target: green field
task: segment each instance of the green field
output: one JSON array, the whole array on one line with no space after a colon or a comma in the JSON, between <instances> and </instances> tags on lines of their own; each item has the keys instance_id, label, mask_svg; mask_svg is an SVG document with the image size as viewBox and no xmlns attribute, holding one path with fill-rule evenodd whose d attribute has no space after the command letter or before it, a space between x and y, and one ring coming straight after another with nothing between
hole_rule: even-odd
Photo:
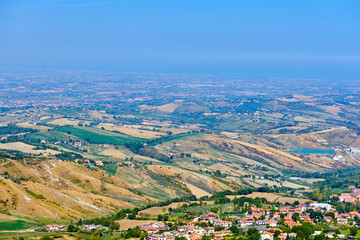
<instances>
[{"instance_id":1,"label":"green field","mask_svg":"<svg viewBox=\"0 0 360 240\"><path fill-rule=\"evenodd\" d=\"M56 236L60 236L66 234L64 233L55 233L37 232L18 232L20 233L14 232L0 232L0 239L17 239L17 236L25 238L29 238L29 237L33 238L36 237L51 236L49 237Z\"/></svg>"},{"instance_id":2,"label":"green field","mask_svg":"<svg viewBox=\"0 0 360 240\"><path fill-rule=\"evenodd\" d=\"M149 196L163 200L167 200L171 199L171 197L170 195L165 189L154 186L152 186L146 185L148 186L143 186L139 188L135 189L139 192Z\"/></svg>"},{"instance_id":3,"label":"green field","mask_svg":"<svg viewBox=\"0 0 360 240\"><path fill-rule=\"evenodd\" d=\"M52 131L36 133L31 135L30 137L30 141L35 142L39 140L44 140L42 139L49 141L65 141L69 140L69 136L62 132L56 131L57 130L52 130Z\"/></svg>"},{"instance_id":4,"label":"green field","mask_svg":"<svg viewBox=\"0 0 360 240\"><path fill-rule=\"evenodd\" d=\"M59 115L63 115L69 117L76 117L80 115L82 111L78 110L66 108L62 108L64 109L50 109L46 110L47 113L52 114Z\"/></svg>"},{"instance_id":5,"label":"green field","mask_svg":"<svg viewBox=\"0 0 360 240\"><path fill-rule=\"evenodd\" d=\"M67 133L77 137L88 142L98 144L111 144L120 145L124 144L128 142L144 142L148 140L146 139L138 138L134 137L124 134L103 130L97 128L89 127L62 127L57 129L57 131Z\"/></svg>"},{"instance_id":6,"label":"green field","mask_svg":"<svg viewBox=\"0 0 360 240\"><path fill-rule=\"evenodd\" d=\"M39 226L36 224L32 223L21 220L13 220L15 221L0 222L0 230L3 231L9 231L20 230L27 229L29 228Z\"/></svg>"},{"instance_id":7,"label":"green field","mask_svg":"<svg viewBox=\"0 0 360 240\"><path fill-rule=\"evenodd\" d=\"M163 138L154 140L152 142L148 143L148 146L156 146L157 144L171 141L176 140L182 139L183 140L188 137L199 135L199 134L190 133L186 133L184 134L180 134L171 136L167 136Z\"/></svg>"},{"instance_id":8,"label":"green field","mask_svg":"<svg viewBox=\"0 0 360 240\"><path fill-rule=\"evenodd\" d=\"M116 164L112 165L108 164L109 165L106 165L107 174L108 173L111 175L115 175L117 172L117 168L118 168Z\"/></svg>"},{"instance_id":9,"label":"green field","mask_svg":"<svg viewBox=\"0 0 360 240\"><path fill-rule=\"evenodd\" d=\"M349 193L352 191L348 189L342 189L336 188L334 189L329 189L327 190L328 194L337 194L339 195L343 193Z\"/></svg>"}]
</instances>

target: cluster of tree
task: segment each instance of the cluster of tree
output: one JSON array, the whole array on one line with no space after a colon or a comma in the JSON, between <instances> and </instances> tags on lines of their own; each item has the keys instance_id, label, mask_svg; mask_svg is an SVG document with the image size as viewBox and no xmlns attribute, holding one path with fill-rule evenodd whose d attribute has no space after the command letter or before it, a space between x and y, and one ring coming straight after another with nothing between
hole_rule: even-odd
<instances>
[{"instance_id":1,"label":"cluster of tree","mask_svg":"<svg viewBox=\"0 0 360 240\"><path fill-rule=\"evenodd\" d=\"M234 109L236 113L241 113L239 114L246 113L253 113L261 109L262 108L262 104L253 100L252 100L248 102L244 102L240 105L239 105Z\"/></svg>"},{"instance_id":2,"label":"cluster of tree","mask_svg":"<svg viewBox=\"0 0 360 240\"><path fill-rule=\"evenodd\" d=\"M9 134L15 134L24 133L26 132L33 133L40 131L35 129L30 128L26 128L20 127L14 124L10 124L6 126L1 126L0 129L0 135Z\"/></svg>"},{"instance_id":3,"label":"cluster of tree","mask_svg":"<svg viewBox=\"0 0 360 240\"><path fill-rule=\"evenodd\" d=\"M17 160L23 160L24 158L28 158L32 157L28 154L26 155L23 153L18 151L10 150L3 150L7 152L0 152L0 158L5 158Z\"/></svg>"},{"instance_id":4,"label":"cluster of tree","mask_svg":"<svg viewBox=\"0 0 360 240\"><path fill-rule=\"evenodd\" d=\"M171 158L163 154L158 152L155 148L147 146L144 146L144 144L139 142L128 142L130 143L125 143L125 146L133 152L137 154L153 158L157 159L164 162L169 163L171 162Z\"/></svg>"},{"instance_id":5,"label":"cluster of tree","mask_svg":"<svg viewBox=\"0 0 360 240\"><path fill-rule=\"evenodd\" d=\"M55 154L55 157L63 160L72 160L72 161L76 159L82 159L83 157L83 156L77 153L65 151L66 152L58 153L60 154Z\"/></svg>"}]
</instances>

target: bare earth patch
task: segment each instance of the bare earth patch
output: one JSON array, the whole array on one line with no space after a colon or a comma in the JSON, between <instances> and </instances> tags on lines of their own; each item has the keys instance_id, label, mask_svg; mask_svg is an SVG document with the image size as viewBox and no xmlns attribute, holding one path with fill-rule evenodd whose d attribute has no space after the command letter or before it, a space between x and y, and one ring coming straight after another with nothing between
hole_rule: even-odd
<instances>
[{"instance_id":1,"label":"bare earth patch","mask_svg":"<svg viewBox=\"0 0 360 240\"><path fill-rule=\"evenodd\" d=\"M134 228L138 226L144 225L145 224L149 224L157 221L153 220L137 220L123 219L115 222L118 222L120 225L120 230L126 230L130 228Z\"/></svg>"},{"instance_id":2,"label":"bare earth patch","mask_svg":"<svg viewBox=\"0 0 360 240\"><path fill-rule=\"evenodd\" d=\"M262 198L266 198L268 201L273 202L279 202L283 204L287 202L290 203L292 203L296 201L299 201L299 203L303 204L306 202L310 201L309 199L305 199L288 197L284 197L280 195L273 193L254 192L253 193L246 195L227 196L228 198L233 199L236 197L237 198L239 198L243 196L251 198L255 198L257 197Z\"/></svg>"}]
</instances>

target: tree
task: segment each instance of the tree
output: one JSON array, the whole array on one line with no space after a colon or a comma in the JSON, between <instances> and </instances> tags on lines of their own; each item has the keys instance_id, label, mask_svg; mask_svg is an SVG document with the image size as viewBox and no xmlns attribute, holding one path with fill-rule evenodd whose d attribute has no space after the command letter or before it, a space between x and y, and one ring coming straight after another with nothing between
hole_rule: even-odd
<instances>
[{"instance_id":1,"label":"tree","mask_svg":"<svg viewBox=\"0 0 360 240\"><path fill-rule=\"evenodd\" d=\"M299 205L300 204L299 201L295 200L297 201L294 201L293 206L295 207Z\"/></svg>"},{"instance_id":2,"label":"tree","mask_svg":"<svg viewBox=\"0 0 360 240\"><path fill-rule=\"evenodd\" d=\"M118 230L120 229L120 224L119 223L114 221L114 222L111 223L110 228L111 231Z\"/></svg>"},{"instance_id":3,"label":"tree","mask_svg":"<svg viewBox=\"0 0 360 240\"><path fill-rule=\"evenodd\" d=\"M297 238L302 239L304 238L304 233L300 230L299 230L295 233L297 234Z\"/></svg>"},{"instance_id":4,"label":"tree","mask_svg":"<svg viewBox=\"0 0 360 240\"><path fill-rule=\"evenodd\" d=\"M352 227L348 230L350 230L350 235L352 236L356 236L358 232L358 228L353 226L354 227Z\"/></svg>"},{"instance_id":5,"label":"tree","mask_svg":"<svg viewBox=\"0 0 360 240\"><path fill-rule=\"evenodd\" d=\"M234 225L233 225L228 229L234 234L239 233L239 231L238 227L237 227Z\"/></svg>"},{"instance_id":6,"label":"tree","mask_svg":"<svg viewBox=\"0 0 360 240\"><path fill-rule=\"evenodd\" d=\"M45 237L41 237L40 240L51 240L54 239L48 236L43 236Z\"/></svg>"},{"instance_id":7,"label":"tree","mask_svg":"<svg viewBox=\"0 0 360 240\"><path fill-rule=\"evenodd\" d=\"M324 215L327 216L328 216L332 218L333 219L335 219L335 214L332 212L328 212Z\"/></svg>"},{"instance_id":8,"label":"tree","mask_svg":"<svg viewBox=\"0 0 360 240\"><path fill-rule=\"evenodd\" d=\"M125 233L125 238L139 238L142 232L141 231L139 228L140 227L138 227L128 230L126 234Z\"/></svg>"},{"instance_id":9,"label":"tree","mask_svg":"<svg viewBox=\"0 0 360 240\"><path fill-rule=\"evenodd\" d=\"M213 209L212 207L210 211L216 213L217 213L219 209L217 207L213 207Z\"/></svg>"},{"instance_id":10,"label":"tree","mask_svg":"<svg viewBox=\"0 0 360 240\"><path fill-rule=\"evenodd\" d=\"M315 240L325 240L326 238L325 239L325 234L323 233L320 234L315 236L314 239Z\"/></svg>"},{"instance_id":11,"label":"tree","mask_svg":"<svg viewBox=\"0 0 360 240\"><path fill-rule=\"evenodd\" d=\"M249 228L247 232L248 238L248 239L253 240L259 240L261 236L259 232L256 228Z\"/></svg>"},{"instance_id":12,"label":"tree","mask_svg":"<svg viewBox=\"0 0 360 240\"><path fill-rule=\"evenodd\" d=\"M222 174L220 170L216 170L214 173L215 176L220 177L221 177Z\"/></svg>"},{"instance_id":13,"label":"tree","mask_svg":"<svg viewBox=\"0 0 360 240\"><path fill-rule=\"evenodd\" d=\"M68 232L77 232L78 230L79 229L72 224L71 223L68 227Z\"/></svg>"},{"instance_id":14,"label":"tree","mask_svg":"<svg viewBox=\"0 0 360 240\"><path fill-rule=\"evenodd\" d=\"M299 218L300 220L299 213L294 213L292 216L293 221L296 221L294 222L298 221Z\"/></svg>"},{"instance_id":15,"label":"tree","mask_svg":"<svg viewBox=\"0 0 360 240\"><path fill-rule=\"evenodd\" d=\"M79 226L83 225L83 222L81 218L80 218L78 222L77 223L78 227Z\"/></svg>"},{"instance_id":16,"label":"tree","mask_svg":"<svg viewBox=\"0 0 360 240\"><path fill-rule=\"evenodd\" d=\"M314 226L308 223L303 222L302 226L296 226L292 228L292 232L294 232L301 231L306 238L308 238L313 232L314 234Z\"/></svg>"}]
</instances>

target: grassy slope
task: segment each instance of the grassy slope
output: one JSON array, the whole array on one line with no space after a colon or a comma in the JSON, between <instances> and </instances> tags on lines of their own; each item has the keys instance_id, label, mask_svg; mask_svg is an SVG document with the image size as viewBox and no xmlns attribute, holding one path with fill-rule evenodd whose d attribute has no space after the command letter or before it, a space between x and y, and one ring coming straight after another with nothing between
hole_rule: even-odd
<instances>
[{"instance_id":1,"label":"grassy slope","mask_svg":"<svg viewBox=\"0 0 360 240\"><path fill-rule=\"evenodd\" d=\"M88 141L92 143L103 144L112 144L121 145L127 142L130 142L147 141L146 139L138 138L123 134L99 129L90 127L61 127L63 128L58 128L57 131L67 133L75 136L81 139Z\"/></svg>"},{"instance_id":2,"label":"grassy slope","mask_svg":"<svg viewBox=\"0 0 360 240\"><path fill-rule=\"evenodd\" d=\"M15 221L0 222L0 230L3 231L10 231L26 229L33 227L39 226L36 224L32 223L21 220L13 220Z\"/></svg>"}]
</instances>

